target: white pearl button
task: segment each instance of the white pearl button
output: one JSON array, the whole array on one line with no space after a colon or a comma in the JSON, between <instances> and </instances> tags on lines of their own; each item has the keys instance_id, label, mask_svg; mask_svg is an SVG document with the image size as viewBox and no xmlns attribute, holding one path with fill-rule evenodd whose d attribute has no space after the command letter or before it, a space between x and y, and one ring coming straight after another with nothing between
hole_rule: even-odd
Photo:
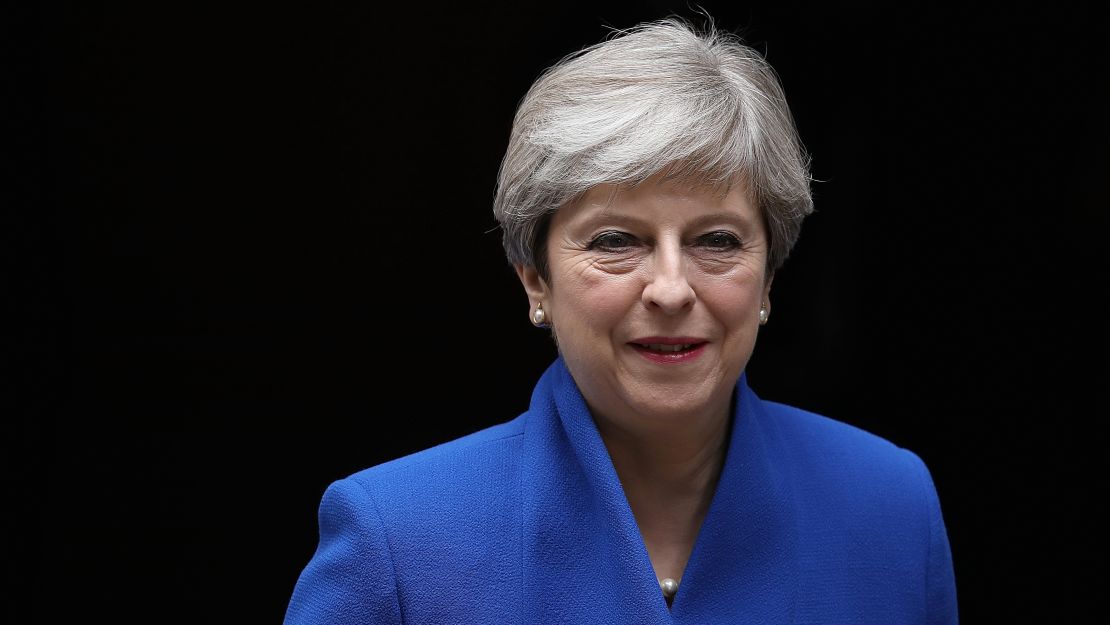
<instances>
[{"instance_id":1,"label":"white pearl button","mask_svg":"<svg viewBox=\"0 0 1110 625\"><path fill-rule=\"evenodd\" d=\"M671 578L665 578L659 582L661 590L666 598L669 599L673 598L677 591L678 587L678 582Z\"/></svg>"}]
</instances>

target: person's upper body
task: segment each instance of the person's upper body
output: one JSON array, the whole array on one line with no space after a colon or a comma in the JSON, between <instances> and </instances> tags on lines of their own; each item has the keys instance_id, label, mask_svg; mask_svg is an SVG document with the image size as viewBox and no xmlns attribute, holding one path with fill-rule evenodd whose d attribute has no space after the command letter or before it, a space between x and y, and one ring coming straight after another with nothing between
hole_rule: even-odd
<instances>
[{"instance_id":1,"label":"person's upper body","mask_svg":"<svg viewBox=\"0 0 1110 625\"><path fill-rule=\"evenodd\" d=\"M742 378L738 385L727 455L712 503L703 523L669 611L635 519L590 411L561 358L540 379L528 411L512 421L358 473L329 486L320 511L321 546L298 583L286 620L290 624L422 623L611 624L719 623L912 624L956 623L954 583L946 533L930 474L917 456L850 425L757 397Z\"/></svg>"},{"instance_id":2,"label":"person's upper body","mask_svg":"<svg viewBox=\"0 0 1110 625\"><path fill-rule=\"evenodd\" d=\"M696 32L675 19L634 28L558 63L536 81L518 108L493 210L502 227L505 250L528 296L532 324L550 330L560 355L537 383L529 409L512 421L334 482L320 507L320 544L298 581L286 615L286 625L328 623L956 623L957 610L952 561L941 510L929 472L915 454L849 425L755 396L743 375L761 326L769 321L771 284L812 208L807 163L777 78L761 56L728 34Z\"/></svg>"}]
</instances>

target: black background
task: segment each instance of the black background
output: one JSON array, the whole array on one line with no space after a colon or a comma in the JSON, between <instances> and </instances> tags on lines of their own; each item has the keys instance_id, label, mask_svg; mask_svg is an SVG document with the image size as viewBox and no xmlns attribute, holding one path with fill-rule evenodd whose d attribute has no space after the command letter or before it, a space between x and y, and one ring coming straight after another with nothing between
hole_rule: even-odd
<instances>
[{"instance_id":1,"label":"black background","mask_svg":"<svg viewBox=\"0 0 1110 625\"><path fill-rule=\"evenodd\" d=\"M5 623L39 623L103 615L114 623L280 622L297 576L315 548L318 499L329 482L359 469L511 418L525 408L533 382L555 354L550 340L527 323L527 301L503 257L489 205L516 103L543 67L619 28L672 14L697 17L682 3L504 3L448 9L415 3L383 6L362 1L338 8L274 4L215 8L152 2L134 6L38 5L10 15L5 50L6 87L5 143L18 168L4 192L5 308L16 315L3 334L13 419L5 419ZM932 469L949 527L964 623L1084 622L1100 612L1102 558L1092 506L1103 498L1104 406L1094 403L1107 371L1102 308L1106 200L1105 53L1093 11L1040 7L859 9L818 4L704 2L721 27L738 31L778 70L814 167L816 210L774 286L774 316L761 335L748 375L756 392L858 425L919 453Z\"/></svg>"}]
</instances>

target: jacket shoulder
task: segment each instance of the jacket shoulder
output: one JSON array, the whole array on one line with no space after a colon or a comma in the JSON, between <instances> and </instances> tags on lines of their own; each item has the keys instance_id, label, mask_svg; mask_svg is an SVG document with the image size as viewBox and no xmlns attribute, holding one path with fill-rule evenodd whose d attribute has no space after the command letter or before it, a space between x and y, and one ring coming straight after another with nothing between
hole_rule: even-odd
<instances>
[{"instance_id":1,"label":"jacket shoulder","mask_svg":"<svg viewBox=\"0 0 1110 625\"><path fill-rule=\"evenodd\" d=\"M315 623L390 623L409 622L453 622L451 614L467 603L466 597L456 595L470 587L451 586L451 581L473 578L498 579L498 571L511 571L518 558L519 515L515 512L515 495L524 416L358 472L333 482L324 494L319 513L321 532L320 547L302 574L287 612L286 624ZM486 616L473 622L490 621Z\"/></svg>"},{"instance_id":2,"label":"jacket shoulder","mask_svg":"<svg viewBox=\"0 0 1110 625\"><path fill-rule=\"evenodd\" d=\"M412 453L357 472L346 478L373 490L388 487L389 483L402 479L406 481L449 478L453 475L463 479L476 471L504 462L518 451L520 439L523 433L524 414L512 420L486 428L447 442Z\"/></svg>"},{"instance_id":3,"label":"jacket shoulder","mask_svg":"<svg viewBox=\"0 0 1110 625\"><path fill-rule=\"evenodd\" d=\"M461 539L461 534L486 535L493 528L511 524L517 500L525 414L515 419L421 451L358 472L340 481L358 485L357 491L372 501L386 530L403 550L401 543L411 540L425 548L442 540Z\"/></svg>"},{"instance_id":4,"label":"jacket shoulder","mask_svg":"<svg viewBox=\"0 0 1110 625\"><path fill-rule=\"evenodd\" d=\"M784 465L799 486L811 493L813 502L822 501L829 504L852 503L857 506L882 506L885 510L899 511L911 517L921 514L923 497L931 496L932 481L924 479L928 471L923 461L916 453L854 425L799 408L772 401L762 401L769 423L769 437Z\"/></svg>"},{"instance_id":5,"label":"jacket shoulder","mask_svg":"<svg viewBox=\"0 0 1110 625\"><path fill-rule=\"evenodd\" d=\"M846 422L793 406L777 402L763 400L762 404L772 423L772 429L782 442L797 450L822 461L823 465L851 470L880 469L887 471L895 469L918 471L911 459L913 453L882 437Z\"/></svg>"},{"instance_id":6,"label":"jacket shoulder","mask_svg":"<svg viewBox=\"0 0 1110 625\"><path fill-rule=\"evenodd\" d=\"M940 503L930 470L918 455L862 428L805 410L775 402L763 401L769 439L782 460L781 471L790 476L796 496L795 500L806 526L808 561L829 565L816 568L815 586L838 583L844 571L852 570L863 587L879 592L883 588L898 588L890 597L891 606L908 597L925 611L923 622L953 624L958 621L952 557Z\"/></svg>"}]
</instances>

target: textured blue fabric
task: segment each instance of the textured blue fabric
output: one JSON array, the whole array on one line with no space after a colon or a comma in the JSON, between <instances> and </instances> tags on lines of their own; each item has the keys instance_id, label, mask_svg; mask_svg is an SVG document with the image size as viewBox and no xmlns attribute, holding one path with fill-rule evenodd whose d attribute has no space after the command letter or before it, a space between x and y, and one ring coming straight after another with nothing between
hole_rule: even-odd
<instances>
[{"instance_id":1,"label":"textured blue fabric","mask_svg":"<svg viewBox=\"0 0 1110 625\"><path fill-rule=\"evenodd\" d=\"M728 450L721 477L671 609L664 602L633 516L603 442L577 386L560 358L540 378L527 411L512 421L360 472L329 486L319 511L320 544L298 581L286 614L285 625L316 624L653 624L957 624L956 590L949 546L937 494L927 468L916 455L857 428L792 407L759 399L740 377Z\"/></svg>"}]
</instances>

